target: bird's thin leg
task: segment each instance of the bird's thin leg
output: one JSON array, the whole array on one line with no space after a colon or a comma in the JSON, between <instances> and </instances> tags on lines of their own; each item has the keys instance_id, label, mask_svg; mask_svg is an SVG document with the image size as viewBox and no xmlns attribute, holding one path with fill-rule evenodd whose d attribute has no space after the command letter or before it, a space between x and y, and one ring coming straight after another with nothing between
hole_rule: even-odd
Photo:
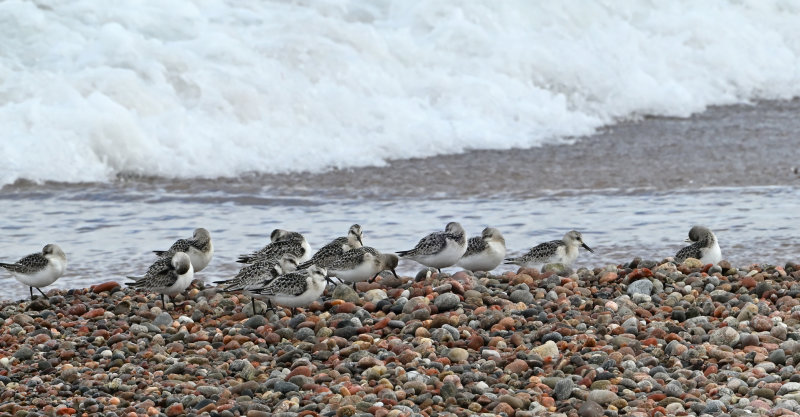
<instances>
[{"instance_id":1,"label":"bird's thin leg","mask_svg":"<svg viewBox=\"0 0 800 417\"><path fill-rule=\"evenodd\" d=\"M256 305L254 296L251 296L251 301L253 313L253 315L257 315L256 310L257 305Z\"/></svg>"},{"instance_id":2,"label":"bird's thin leg","mask_svg":"<svg viewBox=\"0 0 800 417\"><path fill-rule=\"evenodd\" d=\"M31 286L30 288L29 286L31 299L32 301L34 297L33 294L33 287Z\"/></svg>"},{"instance_id":3,"label":"bird's thin leg","mask_svg":"<svg viewBox=\"0 0 800 417\"><path fill-rule=\"evenodd\" d=\"M43 293L41 289L37 287L36 289L46 298L44 299L48 299L49 301L49 298L44 292Z\"/></svg>"}]
</instances>

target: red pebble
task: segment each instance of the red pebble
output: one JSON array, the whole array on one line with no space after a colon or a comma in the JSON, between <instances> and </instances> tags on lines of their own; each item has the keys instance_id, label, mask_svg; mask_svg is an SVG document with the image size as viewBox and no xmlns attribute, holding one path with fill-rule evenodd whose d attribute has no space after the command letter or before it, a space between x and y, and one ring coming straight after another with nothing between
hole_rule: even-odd
<instances>
[{"instance_id":1,"label":"red pebble","mask_svg":"<svg viewBox=\"0 0 800 417\"><path fill-rule=\"evenodd\" d=\"M307 366L299 366L295 368L286 376L288 377L284 378L287 380L294 376L299 375L310 377L311 375L311 369Z\"/></svg>"},{"instance_id":2,"label":"red pebble","mask_svg":"<svg viewBox=\"0 0 800 417\"><path fill-rule=\"evenodd\" d=\"M390 318L388 317L383 318L383 319L376 323L372 326L374 330L379 330L385 328L388 324L390 320Z\"/></svg>"},{"instance_id":3,"label":"red pebble","mask_svg":"<svg viewBox=\"0 0 800 417\"><path fill-rule=\"evenodd\" d=\"M541 405L548 408L550 407L554 407L555 405L555 401L552 397L545 395L543 395L539 401Z\"/></svg>"},{"instance_id":4,"label":"red pebble","mask_svg":"<svg viewBox=\"0 0 800 417\"><path fill-rule=\"evenodd\" d=\"M183 403L175 403L168 407L165 411L167 416L172 417L180 415L184 413L184 408L182 404Z\"/></svg>"},{"instance_id":5,"label":"red pebble","mask_svg":"<svg viewBox=\"0 0 800 417\"><path fill-rule=\"evenodd\" d=\"M95 308L86 313L81 316L84 318L90 319L96 317L101 316L105 313L105 309L101 308Z\"/></svg>"},{"instance_id":6,"label":"red pebble","mask_svg":"<svg viewBox=\"0 0 800 417\"><path fill-rule=\"evenodd\" d=\"M90 287L93 293L99 293L108 291L109 292L115 289L120 287L120 284L115 281L110 281L95 285Z\"/></svg>"},{"instance_id":7,"label":"red pebble","mask_svg":"<svg viewBox=\"0 0 800 417\"><path fill-rule=\"evenodd\" d=\"M513 374L521 374L528 370L529 368L528 364L524 360L516 359L509 364L504 368L506 372Z\"/></svg>"},{"instance_id":8,"label":"red pebble","mask_svg":"<svg viewBox=\"0 0 800 417\"><path fill-rule=\"evenodd\" d=\"M241 348L241 344L234 340L232 340L223 346L223 350L233 350Z\"/></svg>"},{"instance_id":9,"label":"red pebble","mask_svg":"<svg viewBox=\"0 0 800 417\"><path fill-rule=\"evenodd\" d=\"M87 312L87 308L85 304L80 303L73 306L68 309L67 312L68 314L76 316L79 316Z\"/></svg>"},{"instance_id":10,"label":"red pebble","mask_svg":"<svg viewBox=\"0 0 800 417\"><path fill-rule=\"evenodd\" d=\"M750 277L745 277L740 281L741 285L748 289L750 289L754 288L757 284L754 278Z\"/></svg>"},{"instance_id":11,"label":"red pebble","mask_svg":"<svg viewBox=\"0 0 800 417\"><path fill-rule=\"evenodd\" d=\"M274 345L280 343L281 341L281 336L276 333L269 333L263 337L266 343L270 345Z\"/></svg>"},{"instance_id":12,"label":"red pebble","mask_svg":"<svg viewBox=\"0 0 800 417\"><path fill-rule=\"evenodd\" d=\"M500 402L494 407L493 412L496 414L504 413L509 416L514 415L515 411L512 406L506 403L502 402Z\"/></svg>"},{"instance_id":13,"label":"red pebble","mask_svg":"<svg viewBox=\"0 0 800 417\"><path fill-rule=\"evenodd\" d=\"M658 345L658 340L655 338L648 338L644 340L641 343L646 346L654 346Z\"/></svg>"},{"instance_id":14,"label":"red pebble","mask_svg":"<svg viewBox=\"0 0 800 417\"><path fill-rule=\"evenodd\" d=\"M354 303L350 302L346 302L341 304L336 307L336 312L339 313L344 313L349 314L353 313L356 309L356 305Z\"/></svg>"}]
</instances>

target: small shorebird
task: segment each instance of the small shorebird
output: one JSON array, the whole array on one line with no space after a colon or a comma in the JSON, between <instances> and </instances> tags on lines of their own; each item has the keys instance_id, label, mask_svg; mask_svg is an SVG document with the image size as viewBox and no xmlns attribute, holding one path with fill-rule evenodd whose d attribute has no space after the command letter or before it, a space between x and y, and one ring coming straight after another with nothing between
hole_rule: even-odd
<instances>
[{"instance_id":1,"label":"small shorebird","mask_svg":"<svg viewBox=\"0 0 800 417\"><path fill-rule=\"evenodd\" d=\"M434 232L421 239L413 249L405 251L395 252L402 257L410 259L427 266L435 268L441 273L441 268L448 267L454 265L467 250L465 231L457 221L448 223L444 232Z\"/></svg>"},{"instance_id":2,"label":"small shorebird","mask_svg":"<svg viewBox=\"0 0 800 417\"><path fill-rule=\"evenodd\" d=\"M242 263L251 263L262 258L277 258L286 253L294 254L299 264L309 259L311 250L309 245L305 238L302 234L295 232L291 232L280 229L275 229L271 234L271 242L261 249L253 253L239 256L237 262Z\"/></svg>"},{"instance_id":3,"label":"small shorebird","mask_svg":"<svg viewBox=\"0 0 800 417\"><path fill-rule=\"evenodd\" d=\"M679 263L683 262L688 258L694 258L698 259L704 264L716 264L722 260L721 250L715 235L711 230L703 226L693 226L689 232L689 238L685 241L694 243L679 250L675 256L675 261Z\"/></svg>"},{"instance_id":4,"label":"small shorebird","mask_svg":"<svg viewBox=\"0 0 800 417\"><path fill-rule=\"evenodd\" d=\"M588 245L584 243L580 232L573 230L564 235L562 239L542 243L532 248L524 255L520 257L506 259L506 264L514 264L526 267L537 268L544 264L553 263L560 263L569 266L577 259L580 246L591 252L595 252Z\"/></svg>"},{"instance_id":5,"label":"small shorebird","mask_svg":"<svg viewBox=\"0 0 800 417\"><path fill-rule=\"evenodd\" d=\"M477 236L473 237L468 240L468 246L466 251L457 264L459 266L467 270L474 271L490 271L496 268L503 260L506 254L505 240L499 230L488 227L482 230L481 236Z\"/></svg>"},{"instance_id":6,"label":"small shorebird","mask_svg":"<svg viewBox=\"0 0 800 417\"><path fill-rule=\"evenodd\" d=\"M298 270L307 268L313 264L324 268L328 268L328 264L332 261L336 259L345 252L355 248L359 248L363 246L362 236L362 228L359 224L354 224L349 228L347 236L338 237L318 250L309 260L298 266Z\"/></svg>"},{"instance_id":7,"label":"small shorebird","mask_svg":"<svg viewBox=\"0 0 800 417\"><path fill-rule=\"evenodd\" d=\"M190 257L194 272L198 272L204 269L209 263L212 258L214 252L214 248L212 242L209 231L204 228L198 228L194 230L192 239L178 239L168 250L164 251L157 250L153 252L160 257L167 257L171 258L176 252L184 252Z\"/></svg>"},{"instance_id":8,"label":"small shorebird","mask_svg":"<svg viewBox=\"0 0 800 417\"><path fill-rule=\"evenodd\" d=\"M329 275L337 278L343 282L350 283L355 287L355 283L374 279L381 272L385 270L389 270L397 277L395 269L397 267L399 260L398 256L391 254L383 254L371 247L359 247L361 248L352 249L343 253L336 259L328 263L327 271Z\"/></svg>"},{"instance_id":9,"label":"small shorebird","mask_svg":"<svg viewBox=\"0 0 800 417\"><path fill-rule=\"evenodd\" d=\"M239 291L243 291L250 296L254 314L256 314L256 307L254 297L257 295L245 289L252 287L258 288L266 286L271 280L279 276L297 270L297 261L295 256L289 253L285 253L279 258L263 258L256 261L254 263L243 266L234 278L227 280L213 282L222 286L222 291L228 292Z\"/></svg>"},{"instance_id":10,"label":"small shorebird","mask_svg":"<svg viewBox=\"0 0 800 417\"><path fill-rule=\"evenodd\" d=\"M192 282L194 271L189 255L183 252L178 252L169 257L161 257L151 265L146 273L143 277L138 277L128 276L135 281L127 284L130 286L139 289L143 289L155 292L161 294L162 304L165 309L166 307L165 295L172 297L186 290Z\"/></svg>"},{"instance_id":11,"label":"small shorebird","mask_svg":"<svg viewBox=\"0 0 800 417\"><path fill-rule=\"evenodd\" d=\"M321 296L330 280L326 275L327 273L325 269L312 265L308 269L287 273L279 276L271 280L264 285L256 285L245 288L254 293L263 295L273 304L294 309L298 307L306 307Z\"/></svg>"},{"instance_id":12,"label":"small shorebird","mask_svg":"<svg viewBox=\"0 0 800 417\"><path fill-rule=\"evenodd\" d=\"M66 255L57 244L48 244L43 247L42 252L28 255L13 263L0 263L0 267L5 268L19 281L30 288L31 299L33 299L33 288L36 288L45 298L49 298L41 291L41 288L50 285L63 275L67 264Z\"/></svg>"}]
</instances>

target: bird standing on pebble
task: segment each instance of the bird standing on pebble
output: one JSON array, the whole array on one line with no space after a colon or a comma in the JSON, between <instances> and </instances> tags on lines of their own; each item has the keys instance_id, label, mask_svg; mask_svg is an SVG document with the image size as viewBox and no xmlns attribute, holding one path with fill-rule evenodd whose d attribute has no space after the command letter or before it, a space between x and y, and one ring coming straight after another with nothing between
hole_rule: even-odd
<instances>
[{"instance_id":1,"label":"bird standing on pebble","mask_svg":"<svg viewBox=\"0 0 800 417\"><path fill-rule=\"evenodd\" d=\"M363 237L361 225L354 224L349 228L347 236L338 237L318 250L309 260L298 266L298 269L305 269L312 265L316 265L323 268L327 268L329 263L337 258L345 252L355 248L359 248L363 246L362 235Z\"/></svg>"},{"instance_id":2,"label":"bird standing on pebble","mask_svg":"<svg viewBox=\"0 0 800 417\"><path fill-rule=\"evenodd\" d=\"M149 290L161 294L162 306L166 307L165 295L172 297L183 292L190 286L193 279L194 270L189 255L183 252L178 252L169 257L161 257L151 265L146 273L143 277L138 277L128 276L135 281L127 284L134 288Z\"/></svg>"},{"instance_id":3,"label":"bird standing on pebble","mask_svg":"<svg viewBox=\"0 0 800 417\"><path fill-rule=\"evenodd\" d=\"M503 260L506 254L505 240L499 230L495 228L488 227L482 230L481 236L477 236L473 237L468 240L467 250L458 262L457 265L467 270L474 271L490 271L496 268Z\"/></svg>"},{"instance_id":4,"label":"bird standing on pebble","mask_svg":"<svg viewBox=\"0 0 800 417\"><path fill-rule=\"evenodd\" d=\"M537 268L550 263L560 263L566 266L571 265L577 259L580 246L591 252L595 252L583 241L581 232L573 230L566 233L562 239L542 243L532 248L524 255L519 257L506 259L506 264L514 264L531 268Z\"/></svg>"},{"instance_id":5,"label":"bird standing on pebble","mask_svg":"<svg viewBox=\"0 0 800 417\"><path fill-rule=\"evenodd\" d=\"M267 285L270 281L279 276L290 272L294 272L297 268L297 261L295 256L289 253L285 253L279 258L264 258L243 266L234 278L227 280L215 281L215 283L223 286L222 291L228 292L239 291L243 291L251 296L251 301L254 314L257 314L255 301L254 299L256 295L246 289L252 287L262 287Z\"/></svg>"},{"instance_id":6,"label":"bird standing on pebble","mask_svg":"<svg viewBox=\"0 0 800 417\"><path fill-rule=\"evenodd\" d=\"M304 262L310 258L311 248L304 236L297 232L292 232L279 229L275 229L271 234L271 242L261 249L253 253L239 256L237 262L242 263L252 263L259 259L270 258L277 258L286 253L293 254L299 263Z\"/></svg>"},{"instance_id":7,"label":"bird standing on pebble","mask_svg":"<svg viewBox=\"0 0 800 417\"><path fill-rule=\"evenodd\" d=\"M176 252L185 252L190 258L195 273L204 269L210 262L213 256L214 250L213 244L208 230L204 228L198 228L194 230L192 239L178 239L167 251L153 251L158 257L167 257L171 258Z\"/></svg>"},{"instance_id":8,"label":"bird standing on pebble","mask_svg":"<svg viewBox=\"0 0 800 417\"><path fill-rule=\"evenodd\" d=\"M722 259L721 250L715 235L711 230L703 226L693 226L689 232L689 237L685 242L692 242L692 244L683 248L676 253L675 258L676 262L681 263L690 258L695 258L700 260L704 265L709 264L717 265Z\"/></svg>"},{"instance_id":9,"label":"bird standing on pebble","mask_svg":"<svg viewBox=\"0 0 800 417\"><path fill-rule=\"evenodd\" d=\"M299 307L306 307L316 300L322 295L330 280L325 269L313 265L307 269L296 271L281 275L264 284L249 286L244 289L254 293L263 295L269 299L272 304L276 304L285 307L290 307L294 310Z\"/></svg>"},{"instance_id":10,"label":"bird standing on pebble","mask_svg":"<svg viewBox=\"0 0 800 417\"><path fill-rule=\"evenodd\" d=\"M329 275L337 278L346 283L352 283L354 288L357 282L367 281L376 277L381 272L385 270L390 270L397 278L396 268L399 262L398 256L393 254L383 254L371 247L361 247L344 252L337 258L329 262L327 269Z\"/></svg>"},{"instance_id":11,"label":"bird standing on pebble","mask_svg":"<svg viewBox=\"0 0 800 417\"><path fill-rule=\"evenodd\" d=\"M67 264L66 255L57 244L48 244L43 247L41 252L28 255L13 263L0 263L0 267L9 271L17 280L30 288L31 299L33 299L33 288L35 288L46 298L48 298L41 289L53 283L64 274Z\"/></svg>"},{"instance_id":12,"label":"bird standing on pebble","mask_svg":"<svg viewBox=\"0 0 800 417\"><path fill-rule=\"evenodd\" d=\"M435 268L440 272L442 268L453 266L462 256L467 251L466 235L462 226L457 222L451 222L447 224L444 232L435 232L428 235L421 239L413 249L405 251L395 252L402 257L410 259L427 266Z\"/></svg>"}]
</instances>

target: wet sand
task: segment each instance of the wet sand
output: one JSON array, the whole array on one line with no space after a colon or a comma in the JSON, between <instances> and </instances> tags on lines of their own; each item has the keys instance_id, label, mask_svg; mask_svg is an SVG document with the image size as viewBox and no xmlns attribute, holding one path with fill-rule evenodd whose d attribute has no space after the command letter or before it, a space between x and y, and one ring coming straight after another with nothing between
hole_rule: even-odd
<instances>
[{"instance_id":1,"label":"wet sand","mask_svg":"<svg viewBox=\"0 0 800 417\"><path fill-rule=\"evenodd\" d=\"M796 132L800 131L800 99L787 102L768 102L751 105L717 107L689 118L648 118L611 127L596 135L577 139L574 145L549 145L538 148L491 151L474 151L463 154L394 161L388 167L341 170L318 175L284 175L263 177L262 182L271 190L280 194L296 193L346 196L356 194L365 198L376 198L421 196L451 198L503 196L517 198L534 197L564 190L577 191L597 190L618 191L693 189L708 187L738 187L776 185L800 185L800 144Z\"/></svg>"}]
</instances>

